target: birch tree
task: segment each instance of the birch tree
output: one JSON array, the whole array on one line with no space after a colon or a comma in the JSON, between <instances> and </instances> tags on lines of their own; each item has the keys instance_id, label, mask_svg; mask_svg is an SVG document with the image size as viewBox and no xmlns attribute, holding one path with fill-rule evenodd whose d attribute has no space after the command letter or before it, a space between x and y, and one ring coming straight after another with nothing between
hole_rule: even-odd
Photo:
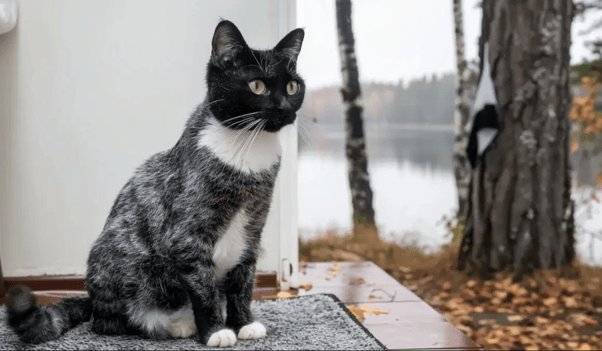
<instances>
[{"instance_id":1,"label":"birch tree","mask_svg":"<svg viewBox=\"0 0 602 351\"><path fill-rule=\"evenodd\" d=\"M482 62L484 42L489 42L489 61L500 107L501 130L495 147L485 155L472 172L469 194L466 227L462 240L459 257L459 268L475 270L485 275L494 270L514 269L519 275L537 268L557 268L568 266L574 258L574 204L570 197L571 187L569 163L570 125L568 115L570 107L569 54L573 8L571 0L538 0L500 1L484 0L483 5L482 33L480 40L480 56Z\"/></svg>"},{"instance_id":2,"label":"birch tree","mask_svg":"<svg viewBox=\"0 0 602 351\"><path fill-rule=\"evenodd\" d=\"M453 163L458 199L459 212L460 217L465 216L466 204L468 200L469 185L470 179L470 171L467 165L466 154L466 150L468 143L468 136L465 129L469 118L469 92L467 84L468 74L467 63L465 59L464 48L463 16L462 11L462 0L453 0L455 36L456 58L457 67L456 78L456 108L454 118L454 130L455 138L453 154Z\"/></svg>"},{"instance_id":3,"label":"birch tree","mask_svg":"<svg viewBox=\"0 0 602 351\"><path fill-rule=\"evenodd\" d=\"M353 239L368 238L378 238L375 223L375 213L373 207L373 193L371 189L368 171L368 165L362 115L362 107L360 103L361 92L357 62L355 52L351 17L352 7L351 0L336 0L336 11L339 49L341 62L341 68L343 79L343 86L341 90L342 97L345 108L346 154L348 169L348 175L353 211Z\"/></svg>"}]
</instances>

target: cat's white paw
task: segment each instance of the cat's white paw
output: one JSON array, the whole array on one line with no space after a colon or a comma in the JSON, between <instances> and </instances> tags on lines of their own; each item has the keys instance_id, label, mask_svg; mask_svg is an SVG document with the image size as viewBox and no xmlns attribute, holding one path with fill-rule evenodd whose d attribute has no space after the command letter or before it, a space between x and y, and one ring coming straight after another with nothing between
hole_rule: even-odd
<instances>
[{"instance_id":1,"label":"cat's white paw","mask_svg":"<svg viewBox=\"0 0 602 351\"><path fill-rule=\"evenodd\" d=\"M266 337L266 329L261 323L256 321L241 328L238 334L238 339L244 340L251 339L260 339Z\"/></svg>"},{"instance_id":2,"label":"cat's white paw","mask_svg":"<svg viewBox=\"0 0 602 351\"><path fill-rule=\"evenodd\" d=\"M189 320L177 320L169 324L168 331L169 335L174 338L188 338L197 333L197 329L193 320L191 324Z\"/></svg>"},{"instance_id":3,"label":"cat's white paw","mask_svg":"<svg viewBox=\"0 0 602 351\"><path fill-rule=\"evenodd\" d=\"M214 347L226 347L235 345L237 340L235 333L229 329L223 329L219 331L212 334L207 343L207 346Z\"/></svg>"}]
</instances>

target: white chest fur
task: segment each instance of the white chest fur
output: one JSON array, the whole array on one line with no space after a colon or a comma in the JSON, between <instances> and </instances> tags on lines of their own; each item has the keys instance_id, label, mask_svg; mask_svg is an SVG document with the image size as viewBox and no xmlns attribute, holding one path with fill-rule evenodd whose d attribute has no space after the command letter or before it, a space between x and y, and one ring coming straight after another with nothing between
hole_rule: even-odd
<instances>
[{"instance_id":1,"label":"white chest fur","mask_svg":"<svg viewBox=\"0 0 602 351\"><path fill-rule=\"evenodd\" d=\"M200 132L198 143L200 147L204 146L208 148L222 161L245 173L258 172L268 169L277 162L281 151L280 141L277 133L233 130L224 126L218 121L214 117L210 117L209 124Z\"/></svg>"},{"instance_id":2,"label":"white chest fur","mask_svg":"<svg viewBox=\"0 0 602 351\"><path fill-rule=\"evenodd\" d=\"M245 231L245 227L249 221L244 209L240 209L234 217L226 230L215 244L213 257L213 261L215 265L215 270L218 280L222 279L233 267L237 265L247 245L247 237Z\"/></svg>"}]
</instances>

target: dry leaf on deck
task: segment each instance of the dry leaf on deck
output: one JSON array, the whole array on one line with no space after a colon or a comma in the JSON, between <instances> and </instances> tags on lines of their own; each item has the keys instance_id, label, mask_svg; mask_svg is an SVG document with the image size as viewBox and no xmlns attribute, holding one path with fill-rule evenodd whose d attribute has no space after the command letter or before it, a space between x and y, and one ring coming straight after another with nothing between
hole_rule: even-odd
<instances>
[{"instance_id":1,"label":"dry leaf on deck","mask_svg":"<svg viewBox=\"0 0 602 351\"><path fill-rule=\"evenodd\" d=\"M347 307L352 314L362 322L365 320L365 311L362 309L354 305L348 305Z\"/></svg>"},{"instance_id":2,"label":"dry leaf on deck","mask_svg":"<svg viewBox=\"0 0 602 351\"><path fill-rule=\"evenodd\" d=\"M369 305L358 306L352 305L347 306L347 307L351 313L355 315L359 320L363 322L365 319L365 314L367 313L371 313L375 315L388 314L389 312L390 311L383 310L379 310L369 306Z\"/></svg>"},{"instance_id":3,"label":"dry leaf on deck","mask_svg":"<svg viewBox=\"0 0 602 351\"><path fill-rule=\"evenodd\" d=\"M339 263L337 263L332 267L331 267L330 271L329 276L326 277L326 280L330 280L333 276L334 277L340 273L341 269L341 267Z\"/></svg>"},{"instance_id":4,"label":"dry leaf on deck","mask_svg":"<svg viewBox=\"0 0 602 351\"><path fill-rule=\"evenodd\" d=\"M276 296L279 298L286 298L295 297L296 295L292 293L284 291L279 291Z\"/></svg>"},{"instance_id":5,"label":"dry leaf on deck","mask_svg":"<svg viewBox=\"0 0 602 351\"><path fill-rule=\"evenodd\" d=\"M295 287L298 289L303 289L307 292L308 292L313 288L313 284L310 282L308 282L303 284L299 284Z\"/></svg>"}]
</instances>

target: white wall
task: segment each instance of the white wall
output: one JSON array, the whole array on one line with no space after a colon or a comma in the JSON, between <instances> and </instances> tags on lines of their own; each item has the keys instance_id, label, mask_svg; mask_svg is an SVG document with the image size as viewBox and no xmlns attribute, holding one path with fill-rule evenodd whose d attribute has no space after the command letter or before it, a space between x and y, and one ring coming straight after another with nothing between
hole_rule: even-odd
<instances>
[{"instance_id":1,"label":"white wall","mask_svg":"<svg viewBox=\"0 0 602 351\"><path fill-rule=\"evenodd\" d=\"M240 1L236 0L205 1L191 0L114 0L92 1L70 0L20 0L17 29L0 36L0 256L5 277L47 273L51 274L84 273L89 247L100 233L114 199L135 168L153 153L172 147L177 140L189 115L205 96L205 67L209 57L211 36L220 17L231 20L238 26L250 45L259 48L273 47L291 22L279 19L287 0ZM260 269L276 270L280 256L280 193L278 189L264 237L265 255L260 263ZM285 140L286 148L294 144Z\"/></svg>"}]
</instances>

